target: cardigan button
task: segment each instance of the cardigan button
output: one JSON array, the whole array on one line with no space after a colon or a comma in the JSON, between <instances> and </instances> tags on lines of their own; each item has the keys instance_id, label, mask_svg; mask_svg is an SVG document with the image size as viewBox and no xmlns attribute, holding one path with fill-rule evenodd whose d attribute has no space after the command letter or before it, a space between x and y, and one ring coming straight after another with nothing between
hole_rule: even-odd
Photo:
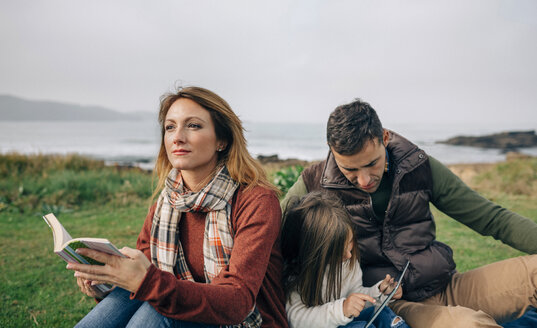
<instances>
[{"instance_id":1,"label":"cardigan button","mask_svg":"<svg viewBox=\"0 0 537 328\"><path fill-rule=\"evenodd\" d=\"M400 174L401 172L400 168L399 170L398 168L396 171L397 174Z\"/></svg>"},{"instance_id":2,"label":"cardigan button","mask_svg":"<svg viewBox=\"0 0 537 328\"><path fill-rule=\"evenodd\" d=\"M424 154L420 153L418 157L421 159L425 158L424 157Z\"/></svg>"}]
</instances>

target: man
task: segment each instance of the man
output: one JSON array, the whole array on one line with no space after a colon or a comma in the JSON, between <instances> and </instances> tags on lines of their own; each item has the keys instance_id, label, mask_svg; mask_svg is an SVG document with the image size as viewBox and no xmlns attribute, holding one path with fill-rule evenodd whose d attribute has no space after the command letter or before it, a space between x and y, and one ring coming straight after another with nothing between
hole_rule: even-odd
<instances>
[{"instance_id":1,"label":"man","mask_svg":"<svg viewBox=\"0 0 537 328\"><path fill-rule=\"evenodd\" d=\"M435 225L428 203L434 204L438 209L481 234L493 237L517 249L530 254L537 254L537 223L507 210L487 200L472 190L442 164L401 136L383 128L375 110L367 103L358 100L337 108L331 113L327 126L327 140L330 150L327 159L306 169L282 201L283 210L291 197L300 196L315 190L324 190L339 196L353 217L360 250L364 284L369 286L387 275L398 276L408 259L411 265L403 280L403 300L396 301L391 306L395 312L403 317L411 327L499 327L496 322L506 322L523 314L529 306L537 307L537 255L515 258L495 263L463 273L456 273L451 247L435 240Z\"/></svg>"}]
</instances>

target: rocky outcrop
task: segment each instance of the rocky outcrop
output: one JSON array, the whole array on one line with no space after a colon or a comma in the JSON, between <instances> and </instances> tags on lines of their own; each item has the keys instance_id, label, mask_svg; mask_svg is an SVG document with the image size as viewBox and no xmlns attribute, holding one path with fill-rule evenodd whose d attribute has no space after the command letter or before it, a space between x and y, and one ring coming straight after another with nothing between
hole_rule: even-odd
<instances>
[{"instance_id":1,"label":"rocky outcrop","mask_svg":"<svg viewBox=\"0 0 537 328\"><path fill-rule=\"evenodd\" d=\"M506 151L520 148L537 147L537 136L534 130L530 131L514 131L482 136L458 136L442 141L438 141L438 143L485 148L494 148L501 149Z\"/></svg>"},{"instance_id":2,"label":"rocky outcrop","mask_svg":"<svg viewBox=\"0 0 537 328\"><path fill-rule=\"evenodd\" d=\"M272 155L258 155L257 159L263 166L268 172L275 171L279 170L286 167L299 165L303 167L307 167L318 161L311 162L292 158L290 159L280 159L277 154Z\"/></svg>"}]
</instances>

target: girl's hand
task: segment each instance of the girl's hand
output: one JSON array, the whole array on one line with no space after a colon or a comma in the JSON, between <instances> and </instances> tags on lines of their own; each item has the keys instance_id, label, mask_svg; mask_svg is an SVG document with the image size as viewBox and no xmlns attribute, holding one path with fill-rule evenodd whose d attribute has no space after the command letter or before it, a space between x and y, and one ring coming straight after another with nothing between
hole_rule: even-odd
<instances>
[{"instance_id":1,"label":"girl's hand","mask_svg":"<svg viewBox=\"0 0 537 328\"><path fill-rule=\"evenodd\" d=\"M96 265L90 265L71 263L67 264L67 269L75 270L75 277L85 280L90 280L92 285L107 283L115 285L131 292L136 292L144 278L147 271L151 264L141 251L134 249L125 247L120 250L128 258L122 258L118 256L108 254L90 249L82 248L77 249L77 252L82 255L87 256L105 264L104 266ZM83 291L88 295L83 288Z\"/></svg>"},{"instance_id":2,"label":"girl's hand","mask_svg":"<svg viewBox=\"0 0 537 328\"><path fill-rule=\"evenodd\" d=\"M392 277L388 274L387 274L385 278L379 285L379 289L381 293L387 295L391 293L397 284ZM402 289L400 286L392 298L395 299L399 299L402 297L403 293Z\"/></svg>"},{"instance_id":3,"label":"girl's hand","mask_svg":"<svg viewBox=\"0 0 537 328\"><path fill-rule=\"evenodd\" d=\"M367 301L372 302L370 303L375 303L375 299L370 296L365 294L353 293L346 298L343 303L343 312L346 317L357 317L363 309Z\"/></svg>"}]
</instances>

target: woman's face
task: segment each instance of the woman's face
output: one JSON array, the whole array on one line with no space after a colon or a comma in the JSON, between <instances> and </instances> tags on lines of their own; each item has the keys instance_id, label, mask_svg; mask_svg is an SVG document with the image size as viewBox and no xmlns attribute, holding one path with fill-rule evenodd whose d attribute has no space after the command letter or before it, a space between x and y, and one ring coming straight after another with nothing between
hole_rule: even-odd
<instances>
[{"instance_id":1,"label":"woman's face","mask_svg":"<svg viewBox=\"0 0 537 328\"><path fill-rule=\"evenodd\" d=\"M210 174L215 167L218 160L217 149L224 148L225 145L217 139L213 122L209 112L194 101L186 98L180 98L173 103L167 113L164 124L164 142L168 158L173 167L182 171L183 177L186 173L202 179Z\"/></svg>"}]
</instances>

